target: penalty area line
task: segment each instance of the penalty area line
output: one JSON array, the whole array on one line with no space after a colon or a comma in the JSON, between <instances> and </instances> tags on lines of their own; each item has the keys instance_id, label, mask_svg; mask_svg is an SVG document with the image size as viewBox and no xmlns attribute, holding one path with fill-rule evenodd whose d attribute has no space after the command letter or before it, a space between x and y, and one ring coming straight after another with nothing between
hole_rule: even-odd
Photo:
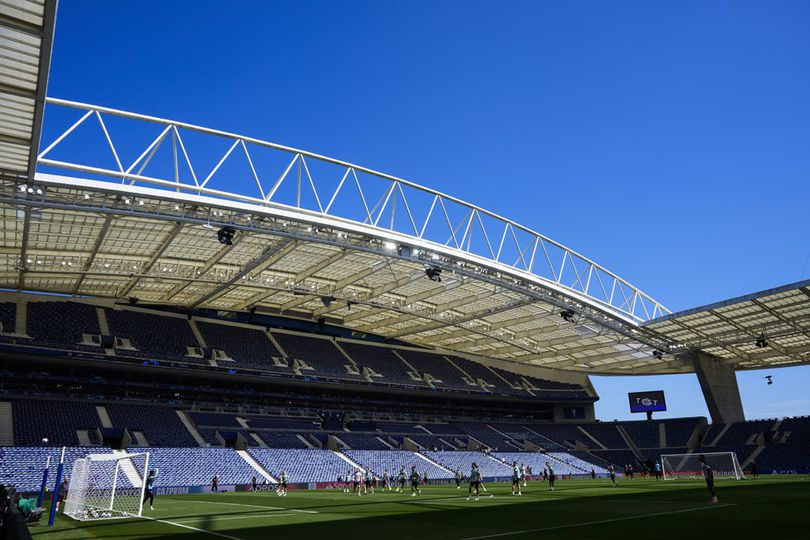
<instances>
[{"instance_id":1,"label":"penalty area line","mask_svg":"<svg viewBox=\"0 0 810 540\"><path fill-rule=\"evenodd\" d=\"M210 535L229 539L230 540L243 540L237 537L232 536L217 532L199 528L184 524L156 518L145 516L140 516L144 519L170 525L177 527L195 531Z\"/></svg>"},{"instance_id":2,"label":"penalty area line","mask_svg":"<svg viewBox=\"0 0 810 540\"><path fill-rule=\"evenodd\" d=\"M737 504L722 504L712 506L663 512L653 513L600 520L580 523L575 523L539 528L477 536L464 538L459 540L480 540L532 533L550 531L571 528L594 525L626 521L654 517L700 511L721 508L725 508L737 506Z\"/></svg>"},{"instance_id":3,"label":"penalty area line","mask_svg":"<svg viewBox=\"0 0 810 540\"><path fill-rule=\"evenodd\" d=\"M212 519L216 522L234 520L263 519L290 516L300 516L300 514L290 513L274 513L270 514L253 514L245 516L245 515L226 517L216 517ZM184 518L176 522L178 523L191 523L209 520L211 516L199 516L194 518Z\"/></svg>"},{"instance_id":4,"label":"penalty area line","mask_svg":"<svg viewBox=\"0 0 810 540\"><path fill-rule=\"evenodd\" d=\"M313 514L319 513L317 511L311 510L294 509L274 506L258 505L239 503L234 503L215 501L206 501L184 500L179 500L175 502L199 504L212 504L219 505L236 506L252 508L259 508L267 510L281 510L289 512Z\"/></svg>"}]
</instances>

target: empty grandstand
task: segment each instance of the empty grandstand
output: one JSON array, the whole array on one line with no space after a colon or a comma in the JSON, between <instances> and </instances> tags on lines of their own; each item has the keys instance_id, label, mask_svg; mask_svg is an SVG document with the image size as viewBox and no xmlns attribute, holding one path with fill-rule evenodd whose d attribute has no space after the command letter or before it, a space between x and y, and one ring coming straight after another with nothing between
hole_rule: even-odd
<instances>
[{"instance_id":1,"label":"empty grandstand","mask_svg":"<svg viewBox=\"0 0 810 540\"><path fill-rule=\"evenodd\" d=\"M728 454L747 471L783 475L810 474L810 417L746 420L735 371L810 363L810 280L676 313L606 267L525 225L447 193L358 164L246 135L46 95L55 1L17 0L0 3L0 205L4 227L0 258L0 483L56 512L56 501L113 485L122 469L141 504L153 495L177 495L173 503L212 510L145 518L158 532L161 525L237 540L209 519L226 506L240 507L234 522L302 515L325 524L347 504L328 500L344 491L360 498L359 477L371 484L405 471L415 497L423 485L444 495L400 504L386 516L416 509L449 515L478 493L477 479L497 490L502 482L538 486L554 495L556 480L603 494L619 485L606 476L653 476L664 454L680 456L675 468L703 454ZM710 416L658 418L647 397L646 421L607 421L597 418L591 375L664 375L693 374L698 381ZM703 510L673 497L666 508L641 514L626 510L647 504L643 491L632 506L619 496L593 511L592 525ZM114 474L69 487L66 477L94 460L115 462ZM125 452L144 454L159 480L140 479ZM505 533L484 527L472 539L545 532L532 523L530 528ZM282 497L292 495L274 507L246 492L271 490ZM486 518L510 512L500 491ZM108 519L113 503L79 517ZM680 476L713 478L708 465ZM437 517L430 526L459 539ZM388 522L372 522L371 531L384 535ZM227 167L239 158L243 175ZM266 537L260 527L244 538ZM45 109L50 123L42 141Z\"/></svg>"}]
</instances>

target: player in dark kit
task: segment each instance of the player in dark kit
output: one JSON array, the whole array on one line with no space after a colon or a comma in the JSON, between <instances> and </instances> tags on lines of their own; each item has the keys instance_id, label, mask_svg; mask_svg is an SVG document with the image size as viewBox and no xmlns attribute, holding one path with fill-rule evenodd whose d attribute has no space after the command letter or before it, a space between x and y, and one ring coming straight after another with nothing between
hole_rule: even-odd
<instances>
[{"instance_id":1,"label":"player in dark kit","mask_svg":"<svg viewBox=\"0 0 810 540\"><path fill-rule=\"evenodd\" d=\"M548 472L548 479L550 488L549 489L550 491L554 491L556 490L555 486L556 476L550 464L551 463L546 462L546 468Z\"/></svg>"},{"instance_id":2,"label":"player in dark kit","mask_svg":"<svg viewBox=\"0 0 810 540\"><path fill-rule=\"evenodd\" d=\"M522 496L521 483L521 472L518 466L516 460L513 464L512 485L512 495Z\"/></svg>"},{"instance_id":3,"label":"player in dark kit","mask_svg":"<svg viewBox=\"0 0 810 540\"><path fill-rule=\"evenodd\" d=\"M412 466L410 477L411 484L412 496L416 496L417 494L421 495L421 490L419 489L420 477L417 471L415 466Z\"/></svg>"},{"instance_id":4,"label":"player in dark kit","mask_svg":"<svg viewBox=\"0 0 810 540\"><path fill-rule=\"evenodd\" d=\"M279 477L279 485L277 491L277 496L287 496L287 475L286 471L282 471Z\"/></svg>"},{"instance_id":5,"label":"player in dark kit","mask_svg":"<svg viewBox=\"0 0 810 540\"><path fill-rule=\"evenodd\" d=\"M404 492L406 481L406 474L405 467L403 466L400 471L398 477L398 479L399 485L396 491L399 492Z\"/></svg>"},{"instance_id":6,"label":"player in dark kit","mask_svg":"<svg viewBox=\"0 0 810 540\"><path fill-rule=\"evenodd\" d=\"M159 472L159 468L155 470L150 470L145 482L143 504L148 498L150 505L150 510L154 510L153 503L154 505L154 487L155 481Z\"/></svg>"},{"instance_id":7,"label":"player in dark kit","mask_svg":"<svg viewBox=\"0 0 810 540\"><path fill-rule=\"evenodd\" d=\"M616 475L615 468L613 464L610 464L608 467L609 477L612 483L613 488L618 486L618 485L616 481Z\"/></svg>"},{"instance_id":8,"label":"player in dark kit","mask_svg":"<svg viewBox=\"0 0 810 540\"><path fill-rule=\"evenodd\" d=\"M387 488L388 491L391 491L391 481L390 476L387 469L384 470L383 480L383 484L382 489L384 490Z\"/></svg>"},{"instance_id":9,"label":"player in dark kit","mask_svg":"<svg viewBox=\"0 0 810 540\"><path fill-rule=\"evenodd\" d=\"M706 462L705 455L700 455L699 458L703 475L711 495L711 499L710 502L715 505L718 501L715 490L714 483L714 474L713 470Z\"/></svg>"},{"instance_id":10,"label":"player in dark kit","mask_svg":"<svg viewBox=\"0 0 810 540\"><path fill-rule=\"evenodd\" d=\"M62 481L59 487L59 492L57 497L56 510L58 513L60 504L64 501L67 495L69 484L69 480L66 476Z\"/></svg>"},{"instance_id":11,"label":"player in dark kit","mask_svg":"<svg viewBox=\"0 0 810 540\"><path fill-rule=\"evenodd\" d=\"M480 480L480 473L476 463L472 463L471 471L469 477L469 488L467 500L471 499L473 491L475 491L475 500L479 500Z\"/></svg>"},{"instance_id":12,"label":"player in dark kit","mask_svg":"<svg viewBox=\"0 0 810 540\"><path fill-rule=\"evenodd\" d=\"M211 492L218 492L218 486L219 478L218 474L214 473L216 474L212 477L211 486Z\"/></svg>"}]
</instances>

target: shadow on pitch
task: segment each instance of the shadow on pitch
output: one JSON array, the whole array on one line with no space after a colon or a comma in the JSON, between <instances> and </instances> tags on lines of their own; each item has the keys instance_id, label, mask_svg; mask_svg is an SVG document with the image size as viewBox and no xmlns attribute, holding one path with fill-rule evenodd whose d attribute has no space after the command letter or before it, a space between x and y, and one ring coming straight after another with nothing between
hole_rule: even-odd
<instances>
[{"instance_id":1,"label":"shadow on pitch","mask_svg":"<svg viewBox=\"0 0 810 540\"><path fill-rule=\"evenodd\" d=\"M517 504L487 505L486 499L463 506L464 495L399 499L386 496L357 505L355 499L301 507L321 514L302 514L303 522L283 524L268 523L257 526L246 526L259 514L288 513L288 509L251 509L237 512L227 511L222 516L245 516L245 521L216 522L216 514L160 516L163 521L182 520L187 525L210 532L205 533L176 527L171 533L152 534L138 531L139 526L151 522L133 521L117 523L99 522L86 525L89 538L167 540L171 539L208 540L222 537L212 533L247 540L274 538L289 540L326 538L330 540L350 539L355 540L410 540L414 538L456 540L502 535L506 532L525 531L521 534L509 535L500 538L543 538L547 540L566 538L624 538L636 535L640 530L655 531L656 540L718 538L728 537L730 523L744 523L743 537L773 540L802 537L810 524L810 514L803 510L810 502L807 484L763 484L763 489L750 490L748 485L720 485L721 503L734 503L738 506L686 513L674 513L678 510L708 507L706 489L698 483L685 489L628 493L620 488L607 495L571 495L577 488L565 490L566 483L560 483L560 500L531 500ZM507 489L498 485L496 500L512 499ZM581 527L542 531L532 530L564 526L578 523ZM545 492L545 486L537 485L529 489L530 493ZM771 503L763 497L767 492L776 495ZM37 538L59 538L58 534L47 534ZM452 504L452 508L442 507L441 502ZM373 516L376 507L383 515ZM89 530L106 527L111 530ZM785 488L792 493L783 495ZM647 516L631 520L635 516Z\"/></svg>"}]
</instances>

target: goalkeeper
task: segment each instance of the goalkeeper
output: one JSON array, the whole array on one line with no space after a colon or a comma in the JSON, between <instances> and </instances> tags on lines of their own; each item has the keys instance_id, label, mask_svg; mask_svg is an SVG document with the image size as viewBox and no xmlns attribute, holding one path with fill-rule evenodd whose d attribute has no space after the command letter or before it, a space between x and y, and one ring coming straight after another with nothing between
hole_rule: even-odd
<instances>
[{"instance_id":1,"label":"goalkeeper","mask_svg":"<svg viewBox=\"0 0 810 540\"><path fill-rule=\"evenodd\" d=\"M145 486L143 504L148 498L150 505L150 510L154 510L153 503L154 505L154 487L155 481L159 472L159 468L156 470L150 470L147 477L145 481Z\"/></svg>"}]
</instances>

